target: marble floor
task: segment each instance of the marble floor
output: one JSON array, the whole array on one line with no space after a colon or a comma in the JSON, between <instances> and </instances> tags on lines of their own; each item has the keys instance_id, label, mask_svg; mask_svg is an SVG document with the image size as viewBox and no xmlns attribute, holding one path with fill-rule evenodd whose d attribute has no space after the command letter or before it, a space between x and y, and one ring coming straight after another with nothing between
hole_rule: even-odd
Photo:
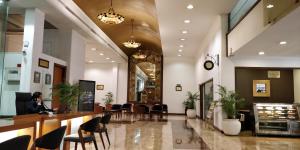
<instances>
[{"instance_id":1,"label":"marble floor","mask_svg":"<svg viewBox=\"0 0 300 150\"><path fill-rule=\"evenodd\" d=\"M105 137L104 139L107 150L174 150L172 149L181 150L185 149L189 150L193 149L210 150L300 150L300 138L280 138L274 137L270 138L266 137L254 137L248 134L241 136L226 136L218 131L211 128L205 123L197 119L189 120L185 120L185 116L169 116L167 120L163 121L137 121L132 123L128 122L122 123L111 123L109 126L109 135L111 142L110 148ZM100 140L99 135L96 135L99 149L104 149ZM95 149L93 144L86 144L87 150L93 150ZM81 145L79 145L78 149L81 149ZM72 145L70 146L74 149Z\"/></svg>"}]
</instances>

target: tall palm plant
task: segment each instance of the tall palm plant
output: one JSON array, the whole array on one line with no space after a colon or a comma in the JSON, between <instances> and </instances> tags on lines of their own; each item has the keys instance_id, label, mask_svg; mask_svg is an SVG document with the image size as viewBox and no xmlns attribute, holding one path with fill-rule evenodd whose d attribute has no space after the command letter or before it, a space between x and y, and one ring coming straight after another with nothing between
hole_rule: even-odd
<instances>
[{"instance_id":1,"label":"tall palm plant","mask_svg":"<svg viewBox=\"0 0 300 150\"><path fill-rule=\"evenodd\" d=\"M188 98L183 102L183 105L188 109L195 109L195 101L198 100L199 96L199 92L191 93L193 92L188 91L187 94Z\"/></svg>"},{"instance_id":2,"label":"tall palm plant","mask_svg":"<svg viewBox=\"0 0 300 150\"><path fill-rule=\"evenodd\" d=\"M237 114L237 109L238 111L240 107L242 107L245 101L245 99L240 97L236 92L232 91L228 91L225 86L217 85L219 86L219 90L218 94L219 94L221 98L222 108L224 112L226 112L228 119L235 119Z\"/></svg>"},{"instance_id":3,"label":"tall palm plant","mask_svg":"<svg viewBox=\"0 0 300 150\"><path fill-rule=\"evenodd\" d=\"M67 83L63 83L54 87L54 91L53 92L54 96L58 96L59 97L59 101L61 105L61 106L65 107L62 109L66 109L63 111L68 111L75 107L77 105L79 96L81 92L80 93L80 88L78 83L71 85L73 84Z\"/></svg>"}]
</instances>

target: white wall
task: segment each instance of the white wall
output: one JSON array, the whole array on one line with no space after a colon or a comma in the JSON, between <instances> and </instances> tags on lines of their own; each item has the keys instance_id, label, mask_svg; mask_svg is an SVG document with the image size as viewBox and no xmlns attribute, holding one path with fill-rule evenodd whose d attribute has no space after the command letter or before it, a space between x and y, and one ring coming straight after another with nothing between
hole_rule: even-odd
<instances>
[{"instance_id":1,"label":"white wall","mask_svg":"<svg viewBox=\"0 0 300 150\"><path fill-rule=\"evenodd\" d=\"M96 90L95 98L95 102L99 102L99 103L103 104L102 100L108 92L113 92L114 98L113 96L114 102L112 103L117 103L122 104L127 102L127 71L128 73L127 65L126 63L122 64L110 63L97 64L93 64L87 63L85 66L84 78L85 80L89 80L96 81L96 84L104 85L104 90Z\"/></svg>"},{"instance_id":2,"label":"white wall","mask_svg":"<svg viewBox=\"0 0 300 150\"><path fill-rule=\"evenodd\" d=\"M184 107L182 103L187 98L186 96L188 91L194 92L198 92L197 85L196 87L195 80L195 67L194 62L193 60L188 58L170 57L164 57L163 78L163 103L168 105L168 109L169 113L184 113L185 108ZM182 91L177 91L175 90L176 84L181 84L182 88Z\"/></svg>"},{"instance_id":3,"label":"white wall","mask_svg":"<svg viewBox=\"0 0 300 150\"><path fill-rule=\"evenodd\" d=\"M300 69L295 69L293 73L294 75L294 95L295 103L300 103L300 91L299 93L300 89Z\"/></svg>"}]
</instances>

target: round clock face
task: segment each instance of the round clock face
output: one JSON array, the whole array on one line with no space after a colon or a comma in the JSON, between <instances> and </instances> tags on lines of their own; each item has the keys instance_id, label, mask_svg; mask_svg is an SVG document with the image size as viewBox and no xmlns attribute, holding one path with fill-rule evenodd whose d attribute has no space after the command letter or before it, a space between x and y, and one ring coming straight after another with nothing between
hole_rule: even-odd
<instances>
[{"instance_id":1,"label":"round clock face","mask_svg":"<svg viewBox=\"0 0 300 150\"><path fill-rule=\"evenodd\" d=\"M204 63L204 68L207 70L212 70L214 67L214 63L210 60L206 60Z\"/></svg>"}]
</instances>

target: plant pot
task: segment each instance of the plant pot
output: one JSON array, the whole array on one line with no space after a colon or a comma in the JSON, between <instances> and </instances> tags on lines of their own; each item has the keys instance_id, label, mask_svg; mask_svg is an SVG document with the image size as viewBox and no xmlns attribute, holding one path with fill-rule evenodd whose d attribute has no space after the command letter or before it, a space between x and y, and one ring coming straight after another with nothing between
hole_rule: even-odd
<instances>
[{"instance_id":1,"label":"plant pot","mask_svg":"<svg viewBox=\"0 0 300 150\"><path fill-rule=\"evenodd\" d=\"M240 119L224 119L222 123L223 131L225 135L239 135L239 134L241 130L241 124L239 120Z\"/></svg>"},{"instance_id":2,"label":"plant pot","mask_svg":"<svg viewBox=\"0 0 300 150\"><path fill-rule=\"evenodd\" d=\"M112 104L106 104L106 108L104 109L108 110L111 110L112 106Z\"/></svg>"},{"instance_id":3,"label":"plant pot","mask_svg":"<svg viewBox=\"0 0 300 150\"><path fill-rule=\"evenodd\" d=\"M71 110L67 105L61 104L58 109L57 113L59 114L70 113L71 111Z\"/></svg>"},{"instance_id":4,"label":"plant pot","mask_svg":"<svg viewBox=\"0 0 300 150\"><path fill-rule=\"evenodd\" d=\"M187 112L186 113L188 118L193 119L197 118L196 117L196 110L194 109L187 109Z\"/></svg>"}]
</instances>

